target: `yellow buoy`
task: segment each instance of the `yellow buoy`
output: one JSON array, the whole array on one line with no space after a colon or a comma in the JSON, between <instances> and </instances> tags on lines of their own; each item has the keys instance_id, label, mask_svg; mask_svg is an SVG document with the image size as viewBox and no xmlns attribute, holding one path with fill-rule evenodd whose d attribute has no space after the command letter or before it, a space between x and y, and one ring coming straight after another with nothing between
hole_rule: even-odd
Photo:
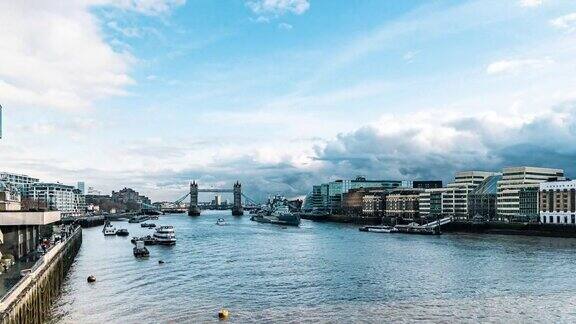
<instances>
[{"instance_id":1,"label":"yellow buoy","mask_svg":"<svg viewBox=\"0 0 576 324\"><path fill-rule=\"evenodd\" d=\"M221 319L227 319L229 316L229 311L226 309L221 309L218 314L218 317Z\"/></svg>"}]
</instances>

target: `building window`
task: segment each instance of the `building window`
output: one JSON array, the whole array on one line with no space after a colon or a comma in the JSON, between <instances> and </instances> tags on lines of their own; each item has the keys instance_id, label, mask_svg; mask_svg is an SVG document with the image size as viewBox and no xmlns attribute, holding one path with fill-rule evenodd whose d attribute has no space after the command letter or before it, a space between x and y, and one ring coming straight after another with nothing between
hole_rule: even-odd
<instances>
[{"instance_id":1,"label":"building window","mask_svg":"<svg viewBox=\"0 0 576 324\"><path fill-rule=\"evenodd\" d=\"M574 214L572 214L571 217L571 223L574 224L576 223L576 218Z\"/></svg>"},{"instance_id":2,"label":"building window","mask_svg":"<svg viewBox=\"0 0 576 324\"><path fill-rule=\"evenodd\" d=\"M556 220L559 225L560 222L560 216L556 216Z\"/></svg>"},{"instance_id":3,"label":"building window","mask_svg":"<svg viewBox=\"0 0 576 324\"><path fill-rule=\"evenodd\" d=\"M549 223L553 223L553 216L549 216Z\"/></svg>"}]
</instances>

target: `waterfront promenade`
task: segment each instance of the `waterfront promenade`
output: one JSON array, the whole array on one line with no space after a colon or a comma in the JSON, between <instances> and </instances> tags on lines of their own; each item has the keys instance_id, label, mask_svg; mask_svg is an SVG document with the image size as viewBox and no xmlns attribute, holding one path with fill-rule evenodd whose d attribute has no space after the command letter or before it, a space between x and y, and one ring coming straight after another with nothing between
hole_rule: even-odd
<instances>
[{"instance_id":1,"label":"waterfront promenade","mask_svg":"<svg viewBox=\"0 0 576 324\"><path fill-rule=\"evenodd\" d=\"M357 225L303 221L300 227L284 227L252 222L246 217L234 218L226 211L206 211L202 216L168 215L154 221L157 225L171 224L175 226L178 243L174 246L151 246L149 260L134 259L130 237L104 237L99 227L84 229L84 244L53 308L52 321L63 323L93 323L112 322L135 323L180 322L217 322L217 311L222 307L230 309L230 323L265 322L411 322L423 319L438 322L573 322L576 318L572 310L576 303L572 292L576 284L573 274L575 239L558 238L471 234L446 234L439 236L394 235L359 232ZM128 228L131 236L148 234L152 231L126 222L113 222L117 228ZM222 216L231 224L217 227L214 222ZM86 283L87 275L96 275L97 283Z\"/></svg>"},{"instance_id":2,"label":"waterfront promenade","mask_svg":"<svg viewBox=\"0 0 576 324\"><path fill-rule=\"evenodd\" d=\"M23 277L2 296L0 300L0 321L3 323L41 323L46 317L49 312L52 301L58 294L60 286L80 247L82 240L82 228L76 227L66 238L56 243L43 255L36 262Z\"/></svg>"}]
</instances>

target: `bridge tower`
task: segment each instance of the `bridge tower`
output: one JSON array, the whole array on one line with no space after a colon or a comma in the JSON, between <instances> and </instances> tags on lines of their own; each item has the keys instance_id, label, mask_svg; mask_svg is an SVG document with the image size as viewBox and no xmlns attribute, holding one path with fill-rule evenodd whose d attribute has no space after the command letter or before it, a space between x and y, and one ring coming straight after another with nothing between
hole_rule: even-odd
<instances>
[{"instance_id":1,"label":"bridge tower","mask_svg":"<svg viewBox=\"0 0 576 324\"><path fill-rule=\"evenodd\" d=\"M237 181L234 185L233 190L233 197L234 201L233 202L232 215L237 216L242 216L243 214L243 210L241 198L242 196L241 188L241 184Z\"/></svg>"},{"instance_id":2,"label":"bridge tower","mask_svg":"<svg viewBox=\"0 0 576 324\"><path fill-rule=\"evenodd\" d=\"M189 217L190 216L199 216L200 214L200 210L198 206L198 185L194 180L190 185L190 204L188 212Z\"/></svg>"}]
</instances>

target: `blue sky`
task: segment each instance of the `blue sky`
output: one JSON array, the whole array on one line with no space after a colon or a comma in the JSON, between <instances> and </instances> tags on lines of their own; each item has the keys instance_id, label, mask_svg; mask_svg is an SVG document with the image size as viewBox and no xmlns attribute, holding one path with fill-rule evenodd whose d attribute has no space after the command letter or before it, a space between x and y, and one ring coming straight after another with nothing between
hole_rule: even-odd
<instances>
[{"instance_id":1,"label":"blue sky","mask_svg":"<svg viewBox=\"0 0 576 324\"><path fill-rule=\"evenodd\" d=\"M246 191L258 198L273 192L292 196L306 194L314 183L363 175L375 178L449 180L457 169L493 169L520 164L557 166L576 173L572 160L576 155L574 105L576 90L576 2L556 0L406 1L250 0L74 0L51 3L31 0L0 3L0 102L4 107L4 137L0 142L0 169L39 176L44 180L71 183L80 180L107 192L128 185L156 199L174 200L186 191L187 181L197 180L206 186L229 186L237 179L245 183Z\"/></svg>"}]
</instances>

